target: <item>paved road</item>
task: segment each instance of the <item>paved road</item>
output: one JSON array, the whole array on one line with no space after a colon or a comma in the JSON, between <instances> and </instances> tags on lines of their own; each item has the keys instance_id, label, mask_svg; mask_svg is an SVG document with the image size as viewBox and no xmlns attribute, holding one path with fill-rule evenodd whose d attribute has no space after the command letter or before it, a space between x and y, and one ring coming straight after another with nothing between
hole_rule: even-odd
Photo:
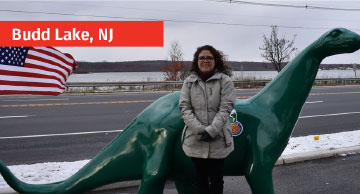
<instances>
[{"instance_id":1,"label":"paved road","mask_svg":"<svg viewBox=\"0 0 360 194\"><path fill-rule=\"evenodd\" d=\"M57 97L47 96L0 96L0 159L9 165L53 161L72 161L92 158L106 145L119 134L119 130L123 129L138 114L152 102L167 93L118 93L114 94L80 95L62 95ZM301 116L292 136L332 133L344 131L358 130L360 125L359 115L360 105L360 86L351 86L347 87L317 87L313 89L303 109ZM239 90L236 95L246 97L255 95L259 90ZM47 135L49 136L36 137L39 135ZM83 134L86 132L92 132L92 134Z\"/></svg>"},{"instance_id":2,"label":"paved road","mask_svg":"<svg viewBox=\"0 0 360 194\"><path fill-rule=\"evenodd\" d=\"M273 178L275 193L280 194L359 194L360 192L359 176L360 170L360 154L345 157L329 158L310 161L301 163L289 164L275 167L273 171ZM225 177L224 194L251 194L251 191L244 177ZM133 187L131 188L110 190L106 191L88 192L88 194L122 194L126 193L131 194L137 193L139 187ZM164 194L177 194L174 183L169 181L165 187Z\"/></svg>"}]
</instances>

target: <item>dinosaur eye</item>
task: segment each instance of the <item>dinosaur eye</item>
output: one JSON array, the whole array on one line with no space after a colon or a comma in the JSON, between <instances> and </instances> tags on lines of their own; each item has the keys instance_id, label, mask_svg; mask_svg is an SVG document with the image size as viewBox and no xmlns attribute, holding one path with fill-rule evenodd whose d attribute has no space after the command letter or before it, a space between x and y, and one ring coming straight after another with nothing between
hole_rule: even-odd
<instances>
[{"instance_id":1,"label":"dinosaur eye","mask_svg":"<svg viewBox=\"0 0 360 194\"><path fill-rule=\"evenodd\" d=\"M331 31L330 35L331 37L335 37L339 36L340 33L341 35L341 30L337 29L336 29L332 31Z\"/></svg>"}]
</instances>

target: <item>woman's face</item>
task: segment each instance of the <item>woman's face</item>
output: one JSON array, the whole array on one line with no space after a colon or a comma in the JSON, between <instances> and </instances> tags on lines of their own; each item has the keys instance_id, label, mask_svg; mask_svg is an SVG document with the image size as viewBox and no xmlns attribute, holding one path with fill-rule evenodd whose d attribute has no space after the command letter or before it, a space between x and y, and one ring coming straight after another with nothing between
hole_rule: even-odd
<instances>
[{"instance_id":1,"label":"woman's face","mask_svg":"<svg viewBox=\"0 0 360 194\"><path fill-rule=\"evenodd\" d=\"M215 62L214 57L210 51L208 50L204 50L200 52L198 58L198 64L199 70L203 73L208 73L212 71L215 67Z\"/></svg>"}]
</instances>

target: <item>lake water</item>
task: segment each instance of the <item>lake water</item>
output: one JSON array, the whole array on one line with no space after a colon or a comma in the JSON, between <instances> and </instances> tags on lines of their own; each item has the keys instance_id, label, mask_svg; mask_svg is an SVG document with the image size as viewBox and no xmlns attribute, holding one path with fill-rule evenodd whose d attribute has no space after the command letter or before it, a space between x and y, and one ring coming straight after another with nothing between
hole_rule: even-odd
<instances>
[{"instance_id":1,"label":"lake water","mask_svg":"<svg viewBox=\"0 0 360 194\"><path fill-rule=\"evenodd\" d=\"M164 81L164 72L111 72L109 73L101 73L79 74L71 74L67 82L125 82L148 81ZM275 71L233 71L233 80L252 80L273 79L278 73ZM355 72L352 70L319 70L318 75L317 73L317 78L355 78ZM357 78L359 78L360 70L357 70Z\"/></svg>"}]
</instances>

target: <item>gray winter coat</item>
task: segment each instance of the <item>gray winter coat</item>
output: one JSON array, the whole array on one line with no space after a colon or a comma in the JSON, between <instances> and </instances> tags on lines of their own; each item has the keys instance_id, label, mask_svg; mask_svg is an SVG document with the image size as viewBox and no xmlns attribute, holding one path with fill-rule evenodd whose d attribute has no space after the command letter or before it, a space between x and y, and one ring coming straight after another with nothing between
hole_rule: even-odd
<instances>
[{"instance_id":1,"label":"gray winter coat","mask_svg":"<svg viewBox=\"0 0 360 194\"><path fill-rule=\"evenodd\" d=\"M184 82L181 93L179 104L185 124L182 136L182 147L186 155L190 157L201 158L209 158L218 159L225 158L234 150L233 139L231 131L231 126L229 120L229 116L234 106L236 95L233 83L230 77L222 73L217 72L205 82L195 73L192 73ZM200 141L200 135L197 133L204 128L215 141L208 142Z\"/></svg>"}]
</instances>

